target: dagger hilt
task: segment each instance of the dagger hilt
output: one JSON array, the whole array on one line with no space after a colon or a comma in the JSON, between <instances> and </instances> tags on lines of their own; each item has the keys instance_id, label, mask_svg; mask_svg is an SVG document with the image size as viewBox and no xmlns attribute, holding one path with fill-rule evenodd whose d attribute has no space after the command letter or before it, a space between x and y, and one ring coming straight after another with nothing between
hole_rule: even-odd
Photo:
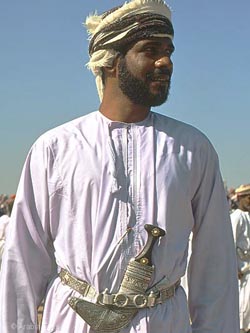
<instances>
[{"instance_id":1,"label":"dagger hilt","mask_svg":"<svg viewBox=\"0 0 250 333\"><path fill-rule=\"evenodd\" d=\"M142 250L135 258L131 259L128 265L123 278L119 291L119 293L125 294L129 293L138 294L144 294L148 287L152 277L154 270L154 266L152 266L152 259L151 261L152 249L154 244L158 238L165 235L165 231L156 226L146 224L144 227L148 234L148 238L146 243Z\"/></svg>"},{"instance_id":2,"label":"dagger hilt","mask_svg":"<svg viewBox=\"0 0 250 333\"><path fill-rule=\"evenodd\" d=\"M165 231L157 226L151 225L146 223L144 227L148 234L148 238L146 243L144 247L140 253L134 258L134 260L140 263L145 265L152 266L152 258L151 260L152 253L152 249L157 239L165 235Z\"/></svg>"}]
</instances>

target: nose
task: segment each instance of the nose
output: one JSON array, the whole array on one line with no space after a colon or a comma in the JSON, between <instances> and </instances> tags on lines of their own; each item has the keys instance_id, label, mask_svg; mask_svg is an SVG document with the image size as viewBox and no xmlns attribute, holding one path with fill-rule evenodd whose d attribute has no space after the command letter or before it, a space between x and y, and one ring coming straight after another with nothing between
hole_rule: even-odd
<instances>
[{"instance_id":1,"label":"nose","mask_svg":"<svg viewBox=\"0 0 250 333\"><path fill-rule=\"evenodd\" d=\"M165 55L161 55L155 62L155 66L158 68L162 68L163 67L168 68L172 73L173 67L173 63L170 57L170 55L169 55L163 54Z\"/></svg>"}]
</instances>

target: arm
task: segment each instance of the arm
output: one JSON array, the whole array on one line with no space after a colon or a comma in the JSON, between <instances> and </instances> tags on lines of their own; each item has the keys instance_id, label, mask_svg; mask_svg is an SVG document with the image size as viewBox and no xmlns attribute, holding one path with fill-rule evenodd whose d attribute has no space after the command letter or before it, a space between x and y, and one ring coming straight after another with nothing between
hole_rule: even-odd
<instances>
[{"instance_id":1,"label":"arm","mask_svg":"<svg viewBox=\"0 0 250 333\"><path fill-rule=\"evenodd\" d=\"M232 226L236 250L237 257L238 273L238 278L241 279L248 270L249 272L249 266L247 262L250 258L249 257L249 253L250 251L246 251L245 248L244 243L246 246L247 242L247 232L246 221L243 215L242 214L244 213L239 210L238 210L232 214L231 217Z\"/></svg>"},{"instance_id":2,"label":"arm","mask_svg":"<svg viewBox=\"0 0 250 333\"><path fill-rule=\"evenodd\" d=\"M2 267L0 285L0 325L2 333L19 332L36 332L37 326L37 309L45 294L47 284L53 274L54 261L52 241L49 235L50 205L50 195L47 180L51 177L51 173L53 161L50 151L39 144L35 144L29 154L25 163L18 188L15 203L13 208L3 260Z\"/></svg>"},{"instance_id":3,"label":"arm","mask_svg":"<svg viewBox=\"0 0 250 333\"><path fill-rule=\"evenodd\" d=\"M229 209L224 188L219 169L217 156L212 147L208 146L203 149L200 155L200 168L198 173L200 182L192 202L195 223L193 234L192 253L189 268L189 304L192 323L193 333L239 333L238 302L238 293L237 274L235 250L229 215Z\"/></svg>"}]
</instances>

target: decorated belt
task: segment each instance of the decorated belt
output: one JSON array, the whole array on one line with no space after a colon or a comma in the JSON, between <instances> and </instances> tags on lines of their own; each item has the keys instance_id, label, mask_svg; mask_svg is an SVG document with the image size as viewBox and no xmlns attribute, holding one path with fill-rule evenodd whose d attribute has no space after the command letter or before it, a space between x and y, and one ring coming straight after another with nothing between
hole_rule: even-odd
<instances>
[{"instance_id":1,"label":"decorated belt","mask_svg":"<svg viewBox=\"0 0 250 333\"><path fill-rule=\"evenodd\" d=\"M93 287L86 282L79 279L73 276L65 269L61 269L59 274L62 283L70 287L82 295L83 297L96 304L109 306L111 305L116 306L120 308L135 308L139 309L141 308L152 307L158 304L164 303L168 299L175 295L175 290L180 286L180 280L168 287L158 290L156 285L151 291L150 289L145 293L127 293L127 294L119 292L117 293L109 293L107 289L103 292L98 294ZM74 300L79 298L72 297L73 301L71 301L71 305L73 304ZM131 263L136 265L135 262L131 262Z\"/></svg>"},{"instance_id":2,"label":"decorated belt","mask_svg":"<svg viewBox=\"0 0 250 333\"><path fill-rule=\"evenodd\" d=\"M153 225L145 224L145 228L148 234L147 242L141 252L134 258L130 261L126 270L118 292L116 293L110 293L107 289L101 293L97 293L95 289L85 281L80 280L73 276L63 268L59 273L62 283L67 285L82 295L81 298L75 297L71 297L68 302L77 314L81 316L86 323L96 332L103 333L118 333L123 328L127 326L140 309L148 307L152 307L156 305L164 302L169 298L174 296L176 289L180 284L180 280L170 286L165 285L161 282L157 285L151 288L149 286L154 270L151 259L151 255L154 244L158 238L165 235L165 231L158 227Z\"/></svg>"}]
</instances>

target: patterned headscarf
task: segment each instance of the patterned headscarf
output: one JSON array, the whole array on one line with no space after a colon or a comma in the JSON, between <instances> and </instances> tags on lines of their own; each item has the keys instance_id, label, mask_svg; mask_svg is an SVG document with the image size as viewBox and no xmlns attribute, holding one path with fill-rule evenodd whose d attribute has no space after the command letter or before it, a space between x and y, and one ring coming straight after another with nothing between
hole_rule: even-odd
<instances>
[{"instance_id":1,"label":"patterned headscarf","mask_svg":"<svg viewBox=\"0 0 250 333\"><path fill-rule=\"evenodd\" d=\"M171 21L171 13L169 8L163 0L133 0L121 6L114 8L107 12L101 15L94 14L88 17L85 22L90 38L89 48L90 60L87 65L96 77L96 84L100 100L102 100L103 94L102 67L112 67L114 61L119 53L125 50L127 46L139 40L155 37L167 37L172 39L174 35L174 31Z\"/></svg>"}]
</instances>

